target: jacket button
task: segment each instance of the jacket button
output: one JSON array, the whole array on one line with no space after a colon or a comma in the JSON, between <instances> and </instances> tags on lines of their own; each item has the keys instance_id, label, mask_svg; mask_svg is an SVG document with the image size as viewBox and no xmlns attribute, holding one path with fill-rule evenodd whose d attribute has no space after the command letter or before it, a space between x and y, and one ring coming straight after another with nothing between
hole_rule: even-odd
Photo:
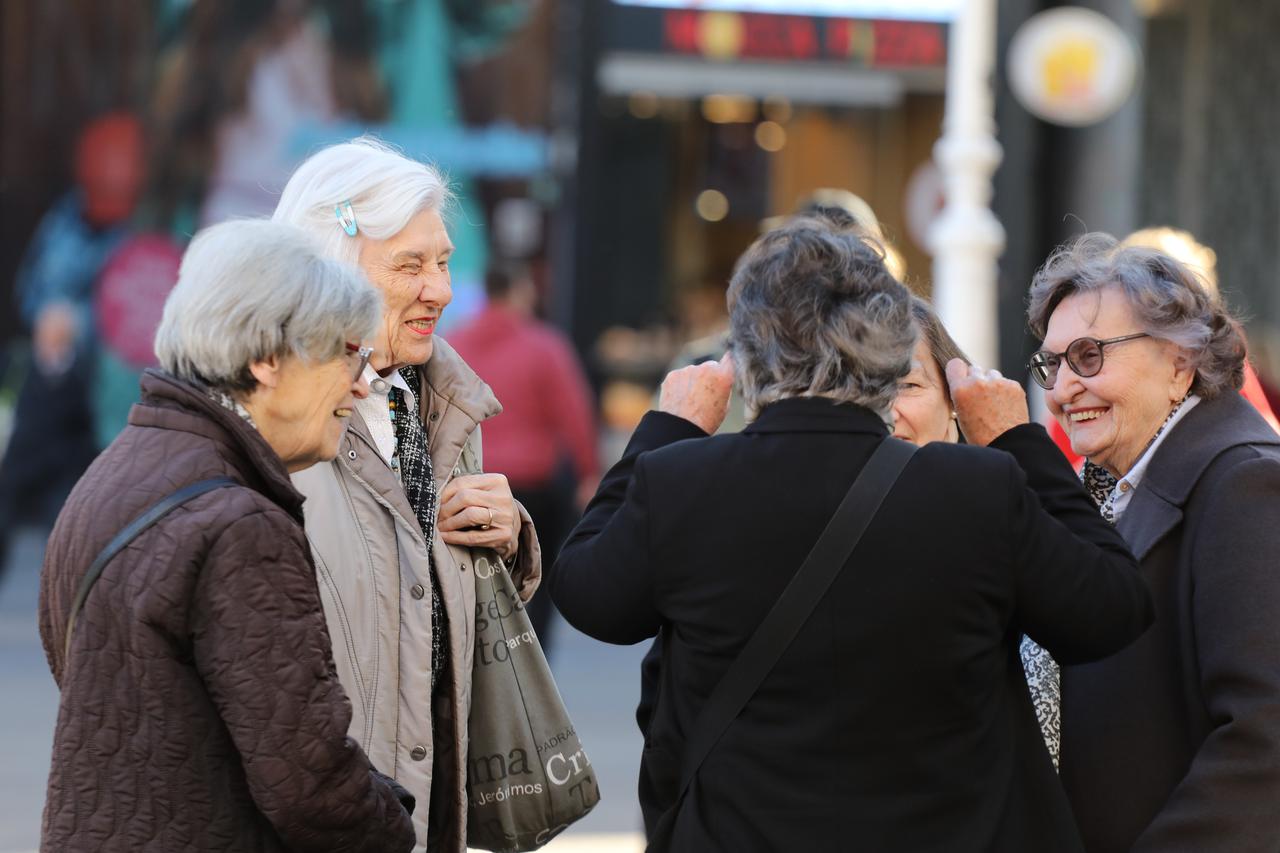
<instances>
[{"instance_id":1,"label":"jacket button","mask_svg":"<svg viewBox=\"0 0 1280 853\"><path fill-rule=\"evenodd\" d=\"M426 592L424 586L420 584L414 584L411 588L410 592L413 598L420 600L424 598Z\"/></svg>"},{"instance_id":2,"label":"jacket button","mask_svg":"<svg viewBox=\"0 0 1280 853\"><path fill-rule=\"evenodd\" d=\"M432 422L437 421L439 417L439 412L432 412L429 417Z\"/></svg>"},{"instance_id":3,"label":"jacket button","mask_svg":"<svg viewBox=\"0 0 1280 853\"><path fill-rule=\"evenodd\" d=\"M410 754L413 761L421 761L426 757L427 751L425 747L421 745L413 747Z\"/></svg>"},{"instance_id":4,"label":"jacket button","mask_svg":"<svg viewBox=\"0 0 1280 853\"><path fill-rule=\"evenodd\" d=\"M465 572L467 569L467 565L464 561L459 563L459 568L461 572Z\"/></svg>"},{"instance_id":5,"label":"jacket button","mask_svg":"<svg viewBox=\"0 0 1280 853\"><path fill-rule=\"evenodd\" d=\"M353 450L349 450L347 455L349 459L354 461L357 457L357 453Z\"/></svg>"}]
</instances>

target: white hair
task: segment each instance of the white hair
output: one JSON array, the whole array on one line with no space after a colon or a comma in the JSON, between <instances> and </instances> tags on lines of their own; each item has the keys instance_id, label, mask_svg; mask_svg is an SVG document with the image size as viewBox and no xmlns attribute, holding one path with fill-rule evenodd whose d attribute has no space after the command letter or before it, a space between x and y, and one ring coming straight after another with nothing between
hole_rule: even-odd
<instances>
[{"instance_id":1,"label":"white hair","mask_svg":"<svg viewBox=\"0 0 1280 853\"><path fill-rule=\"evenodd\" d=\"M381 313L381 297L363 275L348 265L322 257L310 239L297 227L265 220L234 220L209 227L197 234L184 254L177 283L166 301L155 339L155 351L162 367L174 376L229 392L249 392L257 385L249 369L250 364L272 356L295 355L309 361L323 361L343 354L347 342L358 343L372 336Z\"/></svg>"},{"instance_id":2,"label":"white hair","mask_svg":"<svg viewBox=\"0 0 1280 853\"><path fill-rule=\"evenodd\" d=\"M320 150L299 166L288 182L272 216L273 221L290 223L303 229L313 238L325 256L353 264L357 263L362 239L384 240L397 235L417 213L435 209L443 214L453 197L444 178L436 168L407 157L376 138L364 136ZM353 237L345 231L340 216L349 202L357 233Z\"/></svg>"}]
</instances>

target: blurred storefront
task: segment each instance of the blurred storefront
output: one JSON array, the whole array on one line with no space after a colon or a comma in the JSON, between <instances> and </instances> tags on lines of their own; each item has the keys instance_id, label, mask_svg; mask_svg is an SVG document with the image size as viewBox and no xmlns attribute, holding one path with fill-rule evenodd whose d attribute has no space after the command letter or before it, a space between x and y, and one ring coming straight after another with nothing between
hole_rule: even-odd
<instances>
[{"instance_id":1,"label":"blurred storefront","mask_svg":"<svg viewBox=\"0 0 1280 853\"><path fill-rule=\"evenodd\" d=\"M762 220L790 212L803 197L821 187L837 187L855 192L872 206L906 265L908 279L927 293L929 261L922 246L924 229L941 200L929 160L940 129L945 78L947 21L956 3L780 2L670 3L618 1L600 4L582 20L588 61L595 71L581 88L580 142L577 161L576 266L559 283L572 297L560 305L581 348L595 352L601 377L655 384L680 341L714 329L734 261L760 231Z\"/></svg>"},{"instance_id":2,"label":"blurred storefront","mask_svg":"<svg viewBox=\"0 0 1280 853\"><path fill-rule=\"evenodd\" d=\"M1102 230L1121 235L1148 226L1183 228L1216 254L1216 274L1226 300L1246 318L1253 360L1265 383L1280 388L1280 247L1276 223L1280 221L1280 148L1273 143L1280 130L1280 67L1273 46L1280 33L1280 5L1266 0L1087 0L1069 5L1098 11L1121 29L1138 52L1139 64L1132 92L1119 110L1103 120L1077 127L1050 123L1032 116L1010 90L1009 47L1016 33L1034 14L1069 4L1042 0L1000 0L999 9L997 120L1005 160L996 176L995 210L1008 232L1008 247L1001 261L1002 367L1019 371L1033 345L1024 331L1025 294L1031 275L1054 245L1084 230ZM1083 79L1094 72L1097 59L1085 51L1071 56L1066 71Z\"/></svg>"}]
</instances>

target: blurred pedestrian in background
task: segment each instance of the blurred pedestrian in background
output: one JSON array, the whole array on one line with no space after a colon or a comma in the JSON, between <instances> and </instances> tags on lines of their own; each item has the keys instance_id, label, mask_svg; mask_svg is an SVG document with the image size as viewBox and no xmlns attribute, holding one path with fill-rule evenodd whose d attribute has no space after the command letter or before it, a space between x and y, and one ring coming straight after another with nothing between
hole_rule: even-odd
<instances>
[{"instance_id":1,"label":"blurred pedestrian in background","mask_svg":"<svg viewBox=\"0 0 1280 853\"><path fill-rule=\"evenodd\" d=\"M729 289L733 365L712 361L675 372L664 383L660 411L647 414L566 545L549 579L556 603L569 622L597 639L632 644L664 630L663 665L642 759L640 798L655 850L792 850L813 848L1080 851L1080 841L1041 736L1016 655L1024 631L1065 660L1092 660L1123 648L1147 627L1152 606L1133 559L1114 530L1098 519L1073 473L1040 426L1028 424L1025 396L1018 384L953 360L950 383L967 440L1005 453L937 441L916 450L851 556L791 642L776 641L779 660L716 741L701 742L704 708L720 706L718 684L773 608L869 458L889 440L890 411L917 344L910 294L886 269L882 253L856 231L801 217L759 238L739 261ZM723 417L735 374L753 422L741 434L710 437ZM688 749L711 747L687 788Z\"/></svg>"},{"instance_id":2,"label":"blurred pedestrian in background","mask_svg":"<svg viewBox=\"0 0 1280 853\"><path fill-rule=\"evenodd\" d=\"M32 335L31 357L15 408L13 429L0 466L0 572L7 562L7 537L17 524L24 522L49 527L68 493L98 451L94 438L90 388L94 374L95 334L92 310L95 281L105 261L128 235L128 222L141 192L144 174L142 130L133 115L113 113L89 122L79 137L75 154L76 185L42 219L26 251L15 282L21 317Z\"/></svg>"},{"instance_id":3,"label":"blurred pedestrian in background","mask_svg":"<svg viewBox=\"0 0 1280 853\"><path fill-rule=\"evenodd\" d=\"M227 223L200 234L189 248L156 341L163 370L149 372L127 428L85 473L66 503L48 545L41 582L40 633L61 696L43 826L42 850L410 850L414 836L404 791L374 769L346 733L353 709L338 681L302 520L302 497L291 484L288 473L334 457L355 399L368 393L361 374L380 309L377 293L354 270L321 258L297 229L261 221ZM193 498L146 530L104 567L85 597L85 575L99 552L130 523L180 488L214 477L229 478L224 487Z\"/></svg>"},{"instance_id":4,"label":"blurred pedestrian in background","mask_svg":"<svg viewBox=\"0 0 1280 853\"><path fill-rule=\"evenodd\" d=\"M281 189L303 152L294 151L294 136L303 130L342 120L369 121L385 118L386 96L376 69L376 25L363 0L196 0L182 14L180 36L159 59L153 107L158 155L152 194L158 219L185 233L232 216L269 215Z\"/></svg>"},{"instance_id":5,"label":"blurred pedestrian in background","mask_svg":"<svg viewBox=\"0 0 1280 853\"><path fill-rule=\"evenodd\" d=\"M1062 778L1088 850L1100 853L1179 850L1228 851L1273 849L1280 834L1280 812L1273 807L1280 790L1280 574L1280 437L1240 394L1247 347L1239 324L1187 265L1156 249L1120 245L1107 235L1091 234L1058 249L1037 274L1030 291L1029 323L1044 345L1030 360L1031 375L1046 390L1049 409L1068 435L1073 450L1087 459L1081 476L1102 517L1116 526L1139 560L1156 606L1156 624L1137 643L1104 661L1062 668Z\"/></svg>"},{"instance_id":6,"label":"blurred pedestrian in background","mask_svg":"<svg viewBox=\"0 0 1280 853\"><path fill-rule=\"evenodd\" d=\"M371 139L360 139L324 149L304 162L289 180L273 218L303 227L326 256L357 265L382 294L384 307L366 374L371 394L357 403L338 458L295 475L294 482L305 496L308 533L316 558L330 630L338 647L337 670L357 709L350 730L378 766L388 767L421 803L414 817L420 847L460 853L465 850L467 815L467 738L476 614L472 546L497 550L525 600L535 591L542 571L534 526L501 475L457 472L464 450L482 459L479 424L502 411L491 390L435 331L452 297L449 263L454 249L442 217L451 195L438 172Z\"/></svg>"},{"instance_id":7,"label":"blurred pedestrian in background","mask_svg":"<svg viewBox=\"0 0 1280 853\"><path fill-rule=\"evenodd\" d=\"M550 564L600 481L592 395L572 345L562 333L536 318L537 290L528 270L508 265L492 265L485 276L486 305L463 326L448 334L448 339L462 357L492 389L502 404L502 413L485 423L485 467L507 477L515 497L536 521L544 560ZM553 608L549 595L535 596L526 607L545 653L550 648Z\"/></svg>"}]
</instances>

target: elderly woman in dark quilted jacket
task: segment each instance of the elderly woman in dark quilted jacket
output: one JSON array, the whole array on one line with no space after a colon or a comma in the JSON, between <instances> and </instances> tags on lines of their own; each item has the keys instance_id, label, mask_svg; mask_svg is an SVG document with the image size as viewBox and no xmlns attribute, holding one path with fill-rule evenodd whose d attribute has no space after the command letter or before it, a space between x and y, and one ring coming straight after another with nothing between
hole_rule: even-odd
<instances>
[{"instance_id":1,"label":"elderly woman in dark quilted jacket","mask_svg":"<svg viewBox=\"0 0 1280 853\"><path fill-rule=\"evenodd\" d=\"M41 581L40 631L61 698L43 826L42 849L62 851L407 851L414 845L410 796L375 770L346 732L353 712L337 678L302 518L302 498L290 483L289 473L334 456L355 398L368 393L360 376L370 351L362 345L381 313L378 295L356 271L317 256L301 233L286 225L238 221L210 228L191 243L156 337L162 371L148 371L128 426L92 465L70 495L50 538ZM76 608L86 573L104 547L136 518L185 486L221 477L221 486L179 505L111 559Z\"/></svg>"}]
</instances>

